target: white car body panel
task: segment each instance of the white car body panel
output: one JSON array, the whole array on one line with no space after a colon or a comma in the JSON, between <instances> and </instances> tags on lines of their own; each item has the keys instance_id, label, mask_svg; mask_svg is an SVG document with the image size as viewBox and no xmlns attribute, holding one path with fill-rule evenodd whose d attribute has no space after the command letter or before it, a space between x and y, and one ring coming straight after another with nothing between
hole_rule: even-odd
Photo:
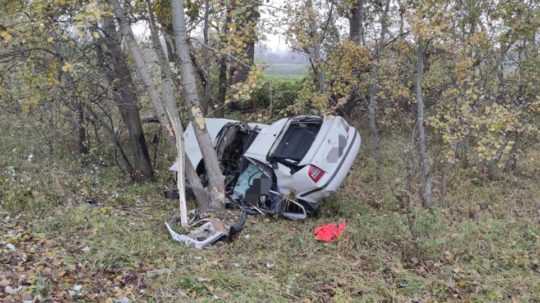
<instances>
[{"instance_id":1,"label":"white car body panel","mask_svg":"<svg viewBox=\"0 0 540 303\"><path fill-rule=\"evenodd\" d=\"M244 155L260 161L264 163L268 163L267 158L269 151L276 140L276 139L289 119L282 119L275 122L261 130L249 148Z\"/></svg>"},{"instance_id":2,"label":"white car body panel","mask_svg":"<svg viewBox=\"0 0 540 303\"><path fill-rule=\"evenodd\" d=\"M330 163L321 157L313 160L313 163L322 169L331 167L334 170L328 170L325 174L316 184L316 188L313 189L306 192L302 192L297 196L298 198L309 202L316 203L336 192L339 187L343 182L350 170L359 151L361 144L361 137L357 131L354 128L350 127L348 140L343 155L338 162ZM323 155L328 149L326 148L322 148Z\"/></svg>"},{"instance_id":3,"label":"white car body panel","mask_svg":"<svg viewBox=\"0 0 540 303\"><path fill-rule=\"evenodd\" d=\"M291 175L290 168L280 163L275 171L277 177L278 187L283 194L288 194L293 193L298 198L307 202L316 203L322 199L327 197L337 190L350 170L353 163L359 151L361 140L360 136L354 128L349 126L343 118L334 116L326 116L312 145L298 166L305 166ZM314 182L308 175L308 165L313 165L325 171L324 175L318 182Z\"/></svg>"}]
</instances>

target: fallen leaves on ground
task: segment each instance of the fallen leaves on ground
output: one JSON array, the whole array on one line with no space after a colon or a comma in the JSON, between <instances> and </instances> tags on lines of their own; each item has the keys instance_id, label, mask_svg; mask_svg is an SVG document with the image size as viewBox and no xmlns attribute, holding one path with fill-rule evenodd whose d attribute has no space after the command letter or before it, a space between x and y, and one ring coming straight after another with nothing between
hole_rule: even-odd
<instances>
[{"instance_id":1,"label":"fallen leaves on ground","mask_svg":"<svg viewBox=\"0 0 540 303\"><path fill-rule=\"evenodd\" d=\"M14 220L8 217L0 218L0 302L39 302L43 301L60 302L66 302L79 300L97 302L128 302L143 298L147 295L147 287L144 280L144 271L142 264L139 270L120 271L95 269L89 264L85 264L77 261L76 254L84 254L88 247L71 247L77 244L65 239L47 239L37 234L32 233L27 226L21 225L20 220Z\"/></svg>"}]
</instances>

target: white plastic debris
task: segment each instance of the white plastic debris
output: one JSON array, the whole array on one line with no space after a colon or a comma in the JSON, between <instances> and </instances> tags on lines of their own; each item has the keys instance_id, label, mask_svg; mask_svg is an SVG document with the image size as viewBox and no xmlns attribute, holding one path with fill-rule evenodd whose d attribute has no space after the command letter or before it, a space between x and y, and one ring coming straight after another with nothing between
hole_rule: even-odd
<instances>
[{"instance_id":1,"label":"white plastic debris","mask_svg":"<svg viewBox=\"0 0 540 303\"><path fill-rule=\"evenodd\" d=\"M78 284L76 284L67 292L73 297L79 297L81 294L82 289L82 285Z\"/></svg>"},{"instance_id":2,"label":"white plastic debris","mask_svg":"<svg viewBox=\"0 0 540 303\"><path fill-rule=\"evenodd\" d=\"M114 299L113 302L116 303L130 303L130 300L126 297L120 297L122 298Z\"/></svg>"},{"instance_id":3,"label":"white plastic debris","mask_svg":"<svg viewBox=\"0 0 540 303\"><path fill-rule=\"evenodd\" d=\"M200 249L204 248L216 242L221 239L227 235L223 226L219 226L217 222L212 221L208 221L199 227L188 234L187 235L178 233L173 230L168 223L165 222L165 225L171 236L175 241L182 243L188 246Z\"/></svg>"},{"instance_id":4,"label":"white plastic debris","mask_svg":"<svg viewBox=\"0 0 540 303\"><path fill-rule=\"evenodd\" d=\"M76 284L75 284L72 289L77 292L80 292L82 289L82 285Z\"/></svg>"},{"instance_id":5,"label":"white plastic debris","mask_svg":"<svg viewBox=\"0 0 540 303\"><path fill-rule=\"evenodd\" d=\"M8 250L12 251L16 251L16 247L12 244L11 243L7 243L6 246Z\"/></svg>"},{"instance_id":6,"label":"white plastic debris","mask_svg":"<svg viewBox=\"0 0 540 303\"><path fill-rule=\"evenodd\" d=\"M6 288L5 286L5 292L8 294L13 295L19 292L22 288L21 286L20 286L16 288L12 288L11 286L7 286Z\"/></svg>"}]
</instances>

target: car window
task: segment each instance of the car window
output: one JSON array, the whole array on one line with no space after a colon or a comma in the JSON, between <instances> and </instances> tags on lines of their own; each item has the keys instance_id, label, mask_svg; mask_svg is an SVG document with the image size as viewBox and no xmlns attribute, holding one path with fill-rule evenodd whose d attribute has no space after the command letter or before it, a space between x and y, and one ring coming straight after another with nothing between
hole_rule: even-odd
<instances>
[{"instance_id":1,"label":"car window","mask_svg":"<svg viewBox=\"0 0 540 303\"><path fill-rule=\"evenodd\" d=\"M234 186L231 196L233 200L240 201L250 200L266 194L269 190L272 182L271 171L266 171L267 167L252 160L243 159L248 163L239 175ZM248 202L256 202L254 201L245 201Z\"/></svg>"},{"instance_id":2,"label":"car window","mask_svg":"<svg viewBox=\"0 0 540 303\"><path fill-rule=\"evenodd\" d=\"M309 121L305 122L299 121L293 121L282 136L278 144L270 156L270 158L285 165L294 165L301 161L311 147L320 129L321 125L321 121Z\"/></svg>"}]
</instances>

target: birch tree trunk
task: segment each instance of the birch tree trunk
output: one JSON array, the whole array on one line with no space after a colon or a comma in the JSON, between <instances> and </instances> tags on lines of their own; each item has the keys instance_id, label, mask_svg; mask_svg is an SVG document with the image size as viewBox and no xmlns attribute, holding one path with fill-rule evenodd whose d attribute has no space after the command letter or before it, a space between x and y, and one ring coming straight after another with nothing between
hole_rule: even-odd
<instances>
[{"instance_id":1,"label":"birch tree trunk","mask_svg":"<svg viewBox=\"0 0 540 303\"><path fill-rule=\"evenodd\" d=\"M158 118L164 127L172 128L175 137L177 152L177 184L179 195L180 217L182 226L188 227L187 210L187 206L185 192L184 156L183 137L183 131L178 113L175 106L167 110L166 106L164 107L159 91L154 84L141 51L136 41L128 20L124 11L118 0L111 0L113 7L114 14L118 19L122 35L126 40L130 52L134 60L138 76L140 77L155 109L158 114ZM169 90L163 95L169 95L174 104L172 85L169 85ZM167 104L170 102L163 102Z\"/></svg>"},{"instance_id":2,"label":"birch tree trunk","mask_svg":"<svg viewBox=\"0 0 540 303\"><path fill-rule=\"evenodd\" d=\"M197 140L201 149L208 178L211 201L211 207L216 209L223 208L225 200L225 192L224 179L217 155L206 127L206 122L201 110L200 99L197 88L194 69L189 54L189 45L187 41L187 36L185 23L184 8L183 0L171 0L171 4L176 47L179 59L185 98L190 105L190 114L193 124Z\"/></svg>"},{"instance_id":3,"label":"birch tree trunk","mask_svg":"<svg viewBox=\"0 0 540 303\"><path fill-rule=\"evenodd\" d=\"M432 196L432 184L429 161L427 151L427 140L426 131L424 125L424 102L422 89L423 75L424 72L425 42L420 39L417 43L416 58L417 56L416 68L415 87L417 111L416 116L416 126L418 133L418 138L417 142L422 181L422 192L421 194L423 206L430 209L433 205Z\"/></svg>"},{"instance_id":4,"label":"birch tree trunk","mask_svg":"<svg viewBox=\"0 0 540 303\"><path fill-rule=\"evenodd\" d=\"M173 73L170 68L169 62L162 46L159 40L159 34L151 7L150 0L146 0L149 14L149 21L152 44L158 59L161 71L161 84L162 100L165 106L169 119L173 125L174 134L180 134L180 137L174 136L169 136L169 141L174 144L176 142L177 147L179 140L182 152L182 160L179 154L178 163L186 163L184 164L187 179L198 203L199 210L202 214L208 211L210 200L208 194L204 189L201 183L200 179L190 161L185 161L183 143L183 129L176 104L176 100L175 87L173 79Z\"/></svg>"},{"instance_id":5,"label":"birch tree trunk","mask_svg":"<svg viewBox=\"0 0 540 303\"><path fill-rule=\"evenodd\" d=\"M115 17L118 19L120 27L120 31L127 44L129 51L131 54L135 63L137 74L142 81L144 88L148 93L153 106L156 112L159 122L165 127L169 126L164 106L161 102L159 93L152 81L151 75L146 66L143 55L135 39L128 20L123 9L118 0L108 0L112 6ZM170 128L167 130L171 131Z\"/></svg>"}]
</instances>

